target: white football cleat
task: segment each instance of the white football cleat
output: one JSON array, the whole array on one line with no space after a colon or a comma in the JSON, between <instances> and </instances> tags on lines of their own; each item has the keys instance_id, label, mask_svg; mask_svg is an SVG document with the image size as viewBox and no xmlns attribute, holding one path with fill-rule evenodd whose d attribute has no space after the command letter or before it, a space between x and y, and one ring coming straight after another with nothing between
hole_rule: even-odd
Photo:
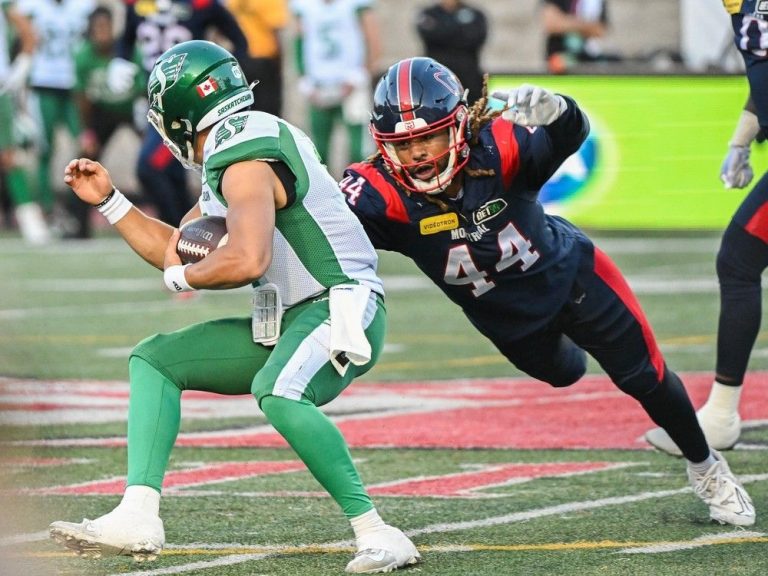
<instances>
[{"instance_id":1,"label":"white football cleat","mask_svg":"<svg viewBox=\"0 0 768 576\"><path fill-rule=\"evenodd\" d=\"M94 520L85 519L80 523L57 521L52 523L49 528L51 538L74 552L80 557L97 559L106 556L115 556L120 555L131 556L138 562L154 560L161 551L165 543L163 523L159 516L127 510L118 507L109 513Z\"/></svg>"},{"instance_id":2,"label":"white football cleat","mask_svg":"<svg viewBox=\"0 0 768 576\"><path fill-rule=\"evenodd\" d=\"M709 446L717 450L731 450L738 441L741 433L741 420L739 414L715 409L706 403L697 413L698 420ZM656 428L646 432L645 439L656 448L674 456L681 456L682 452L669 436L666 431L661 428Z\"/></svg>"},{"instance_id":3,"label":"white football cleat","mask_svg":"<svg viewBox=\"0 0 768 576\"><path fill-rule=\"evenodd\" d=\"M754 507L749 495L733 474L724 458L717 451L711 450L712 455L718 460L702 475L697 473L688 466L688 477L695 493L709 506L711 519L724 524L730 524L738 526L750 526L754 524L756 515Z\"/></svg>"},{"instance_id":4,"label":"white football cleat","mask_svg":"<svg viewBox=\"0 0 768 576\"><path fill-rule=\"evenodd\" d=\"M407 536L400 530L387 524L383 528L364 535L357 539L357 552L354 558L347 564L345 572L350 573L366 574L381 573L388 573L405 566L416 564L421 558L420 554L415 546Z\"/></svg>"}]
</instances>

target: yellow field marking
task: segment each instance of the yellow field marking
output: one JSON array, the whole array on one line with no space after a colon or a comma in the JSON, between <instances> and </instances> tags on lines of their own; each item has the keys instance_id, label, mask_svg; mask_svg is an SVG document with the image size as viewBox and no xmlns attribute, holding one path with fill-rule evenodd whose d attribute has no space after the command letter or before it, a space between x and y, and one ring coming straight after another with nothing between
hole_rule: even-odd
<instances>
[{"instance_id":1,"label":"yellow field marking","mask_svg":"<svg viewBox=\"0 0 768 576\"><path fill-rule=\"evenodd\" d=\"M466 544L444 545L423 545L417 547L421 553L486 552L559 551L576 551L670 546L677 545L693 545L697 547L717 545L768 543L768 536L753 535L715 538L704 541L698 539L683 541L648 541L644 542L607 540L524 544ZM162 556L217 556L251 554L265 554L296 555L352 553L356 549L351 546L338 546L309 545L305 546L241 546L201 548L172 548L163 550ZM54 552L35 552L25 553L24 557L49 558L71 557L74 553L63 551Z\"/></svg>"}]
</instances>

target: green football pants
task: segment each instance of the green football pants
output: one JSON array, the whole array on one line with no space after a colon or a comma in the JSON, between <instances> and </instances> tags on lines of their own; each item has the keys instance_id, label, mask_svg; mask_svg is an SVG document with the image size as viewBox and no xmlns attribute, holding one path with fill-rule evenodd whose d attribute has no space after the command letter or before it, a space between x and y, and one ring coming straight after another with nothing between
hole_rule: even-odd
<instances>
[{"instance_id":1,"label":"green football pants","mask_svg":"<svg viewBox=\"0 0 768 576\"><path fill-rule=\"evenodd\" d=\"M148 485L160 491L172 448L179 430L181 394L185 390L200 390L229 395L254 394L267 419L286 440L318 481L337 502L349 518L369 511L373 505L363 486L346 443L339 429L317 408L337 397L351 382L353 378L366 372L375 364L382 349L386 327L386 315L383 299L372 294L365 316L365 332L372 349L372 359L362 367L350 364L344 376L340 376L330 362L329 346L330 328L328 298L322 298L296 306L284 313L280 341L273 347L258 345L252 341L250 318L228 318L199 323L169 334L158 334L141 342L133 351L129 363L131 388L128 424L128 485Z\"/></svg>"}]
</instances>

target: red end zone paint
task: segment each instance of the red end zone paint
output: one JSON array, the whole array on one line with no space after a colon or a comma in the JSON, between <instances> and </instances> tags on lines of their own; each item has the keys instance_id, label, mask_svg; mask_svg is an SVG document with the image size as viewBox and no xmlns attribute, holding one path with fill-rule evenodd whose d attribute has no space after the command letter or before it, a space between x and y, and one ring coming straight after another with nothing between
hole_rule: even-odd
<instances>
[{"instance_id":1,"label":"red end zone paint","mask_svg":"<svg viewBox=\"0 0 768 576\"><path fill-rule=\"evenodd\" d=\"M255 461L251 462L207 462L204 467L177 471L171 471L166 474L163 484L164 489L180 489L242 479L255 476L260 476L305 470L304 464L299 461ZM63 495L99 495L122 494L125 489L125 478L115 478L113 479L90 482L74 485L46 488L29 492L36 493Z\"/></svg>"},{"instance_id":2,"label":"red end zone paint","mask_svg":"<svg viewBox=\"0 0 768 576\"><path fill-rule=\"evenodd\" d=\"M336 401L346 415L334 419L353 448L375 447L538 449L580 448L589 449L637 449L650 448L641 437L653 424L635 400L620 392L605 376L588 376L569 388L555 389L531 379L462 380L429 382L354 384ZM251 447L286 447L284 440L266 425L259 428L179 435L176 446ZM742 420L768 420L768 372L748 373L741 404ZM235 398L190 391L182 396L183 409L204 405L221 418L231 417L230 406L234 403L250 412L254 403L251 397ZM708 395L712 376L708 373L681 374L696 407L701 406ZM50 393L46 387L62 384L0 379L0 392L6 404L11 403L9 391L28 394L36 387L39 394ZM58 445L122 446L125 438L43 441L38 443ZM90 394L97 394L99 383L90 382ZM89 412L83 411L82 422L88 422ZM56 393L58 401L65 392L59 388ZM127 407L127 388L125 392L123 408ZM87 387L81 386L77 393L82 394Z\"/></svg>"}]
</instances>

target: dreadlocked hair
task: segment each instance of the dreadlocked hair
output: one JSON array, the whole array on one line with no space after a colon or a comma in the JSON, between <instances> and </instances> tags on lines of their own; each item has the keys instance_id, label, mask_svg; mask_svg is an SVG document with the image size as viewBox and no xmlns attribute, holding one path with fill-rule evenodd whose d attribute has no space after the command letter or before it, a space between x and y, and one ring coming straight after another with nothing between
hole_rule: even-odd
<instances>
[{"instance_id":1,"label":"dreadlocked hair","mask_svg":"<svg viewBox=\"0 0 768 576\"><path fill-rule=\"evenodd\" d=\"M482 127L500 115L502 111L496 110L492 110L488 108L488 84L489 74L483 74L483 80L481 97L473 103L468 112L469 131L471 136L470 141L470 146L476 145L479 141L479 134ZM495 175L495 170L491 168L485 169L473 169L468 167L463 168L469 177L490 177Z\"/></svg>"}]
</instances>

